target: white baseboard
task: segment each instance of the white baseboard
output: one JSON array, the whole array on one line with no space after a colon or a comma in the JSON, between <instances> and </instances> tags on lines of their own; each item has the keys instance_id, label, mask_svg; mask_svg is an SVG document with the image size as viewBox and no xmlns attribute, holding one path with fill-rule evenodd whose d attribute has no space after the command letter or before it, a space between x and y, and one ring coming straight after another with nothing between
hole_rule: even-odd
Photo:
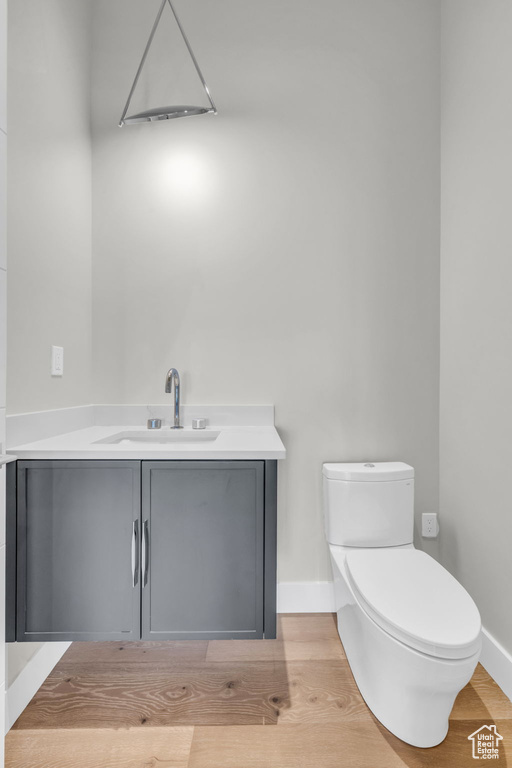
<instances>
[{"instance_id":1,"label":"white baseboard","mask_svg":"<svg viewBox=\"0 0 512 768\"><path fill-rule=\"evenodd\" d=\"M6 692L5 713L5 732L7 733L28 704L44 681L72 643L66 642L51 642L43 645L28 662L22 671L9 687Z\"/></svg>"},{"instance_id":2,"label":"white baseboard","mask_svg":"<svg viewBox=\"0 0 512 768\"><path fill-rule=\"evenodd\" d=\"M507 697L512 700L512 657L490 633L484 628L482 629L483 641L480 661L482 665L500 687Z\"/></svg>"},{"instance_id":3,"label":"white baseboard","mask_svg":"<svg viewBox=\"0 0 512 768\"><path fill-rule=\"evenodd\" d=\"M335 609L334 605L333 582L280 582L277 588L277 611L280 613L322 613L333 612Z\"/></svg>"}]
</instances>

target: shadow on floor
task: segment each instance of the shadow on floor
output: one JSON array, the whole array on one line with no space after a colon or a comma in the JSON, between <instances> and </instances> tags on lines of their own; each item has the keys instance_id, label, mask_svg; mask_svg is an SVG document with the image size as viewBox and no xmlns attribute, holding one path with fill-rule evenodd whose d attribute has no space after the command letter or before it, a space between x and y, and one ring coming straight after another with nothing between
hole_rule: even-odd
<instances>
[{"instance_id":1,"label":"shadow on floor","mask_svg":"<svg viewBox=\"0 0 512 768\"><path fill-rule=\"evenodd\" d=\"M245 641L219 641L226 644L227 650L220 661L207 660L207 642L184 641L116 643L112 642L74 643L51 673L13 727L17 730L40 728L124 728L141 726L156 727L207 725L249 725L276 724L283 711L290 707L289 687L286 662L274 659L250 661L237 659L234 644L232 660L229 652L230 644Z\"/></svg>"}]
</instances>

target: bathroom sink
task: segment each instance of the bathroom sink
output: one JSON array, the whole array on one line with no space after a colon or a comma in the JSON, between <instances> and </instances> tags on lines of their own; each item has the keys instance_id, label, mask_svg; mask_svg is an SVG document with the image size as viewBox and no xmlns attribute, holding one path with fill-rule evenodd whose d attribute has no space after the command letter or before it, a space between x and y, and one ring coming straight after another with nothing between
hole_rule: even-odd
<instances>
[{"instance_id":1,"label":"bathroom sink","mask_svg":"<svg viewBox=\"0 0 512 768\"><path fill-rule=\"evenodd\" d=\"M168 429L160 431L155 430L143 431L124 431L96 441L95 444L116 444L120 445L139 444L172 444L195 443L202 443L216 440L220 433L219 431L207 430L203 431L187 429L175 430Z\"/></svg>"}]
</instances>

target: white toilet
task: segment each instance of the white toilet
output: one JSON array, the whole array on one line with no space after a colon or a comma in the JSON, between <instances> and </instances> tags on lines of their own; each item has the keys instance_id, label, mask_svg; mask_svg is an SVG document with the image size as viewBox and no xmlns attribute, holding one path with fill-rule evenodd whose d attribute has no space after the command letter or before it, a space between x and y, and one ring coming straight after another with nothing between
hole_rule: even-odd
<instances>
[{"instance_id":1,"label":"white toilet","mask_svg":"<svg viewBox=\"0 0 512 768\"><path fill-rule=\"evenodd\" d=\"M331 555L339 635L356 682L370 710L387 729L405 742L418 747L431 747L440 743L447 734L449 716L456 696L471 678L481 651L481 623L478 609L470 596L451 574L432 558L413 547L414 469L403 462L369 464L323 464L326 533Z\"/></svg>"}]
</instances>

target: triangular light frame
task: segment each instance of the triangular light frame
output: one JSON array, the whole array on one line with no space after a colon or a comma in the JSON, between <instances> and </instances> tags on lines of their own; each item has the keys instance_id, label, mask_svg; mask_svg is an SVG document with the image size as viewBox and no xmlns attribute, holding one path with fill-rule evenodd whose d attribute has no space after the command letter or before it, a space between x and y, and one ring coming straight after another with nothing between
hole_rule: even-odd
<instances>
[{"instance_id":1,"label":"triangular light frame","mask_svg":"<svg viewBox=\"0 0 512 768\"><path fill-rule=\"evenodd\" d=\"M121 118L118 127L145 122L152 122L202 114L217 114L217 110L198 63L175 10L171 0L163 0L159 10L147 44L138 69ZM198 106L188 106L180 105L150 109L133 115L127 115L133 95L136 88L164 10L167 3L170 7L191 58L210 104L210 107Z\"/></svg>"}]
</instances>

